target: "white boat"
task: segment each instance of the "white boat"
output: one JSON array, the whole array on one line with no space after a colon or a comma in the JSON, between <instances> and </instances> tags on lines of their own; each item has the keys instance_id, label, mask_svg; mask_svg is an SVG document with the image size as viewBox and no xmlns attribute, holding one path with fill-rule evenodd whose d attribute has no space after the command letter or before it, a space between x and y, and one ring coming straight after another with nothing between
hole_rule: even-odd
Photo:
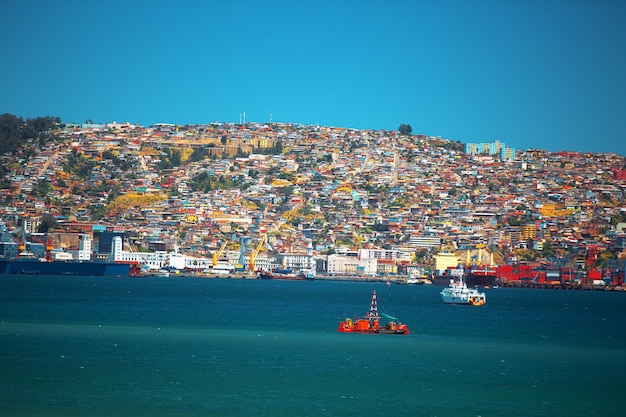
<instances>
[{"instance_id":1,"label":"white boat","mask_svg":"<svg viewBox=\"0 0 626 417\"><path fill-rule=\"evenodd\" d=\"M449 286L445 288L440 292L443 302L449 304L463 304L477 306L483 306L486 302L486 297L485 293L481 292L474 288L475 289L468 288L462 277L457 280L451 279Z\"/></svg>"},{"instance_id":2,"label":"white boat","mask_svg":"<svg viewBox=\"0 0 626 417\"><path fill-rule=\"evenodd\" d=\"M432 281L430 279L426 278L409 278L406 280L406 284L411 285L432 285Z\"/></svg>"},{"instance_id":3,"label":"white boat","mask_svg":"<svg viewBox=\"0 0 626 417\"><path fill-rule=\"evenodd\" d=\"M234 266L227 262L218 262L216 265L211 268L210 267L209 273L220 275L228 275L234 272Z\"/></svg>"}]
</instances>

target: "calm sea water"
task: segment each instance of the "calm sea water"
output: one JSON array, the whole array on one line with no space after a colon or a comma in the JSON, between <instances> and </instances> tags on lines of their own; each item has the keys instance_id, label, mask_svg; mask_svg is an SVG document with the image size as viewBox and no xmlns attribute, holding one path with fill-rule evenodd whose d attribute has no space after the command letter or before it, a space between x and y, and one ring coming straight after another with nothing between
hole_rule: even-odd
<instances>
[{"instance_id":1,"label":"calm sea water","mask_svg":"<svg viewBox=\"0 0 626 417\"><path fill-rule=\"evenodd\" d=\"M516 289L487 290L488 304L482 308L441 304L438 287L326 281L302 282L216 279L166 278L144 279L0 276L0 416L329 416L626 416L623 399L626 388L626 294L617 293ZM409 336L341 334L336 331L339 320L367 312L372 291L377 290L379 309L406 322L412 332Z\"/></svg>"}]
</instances>

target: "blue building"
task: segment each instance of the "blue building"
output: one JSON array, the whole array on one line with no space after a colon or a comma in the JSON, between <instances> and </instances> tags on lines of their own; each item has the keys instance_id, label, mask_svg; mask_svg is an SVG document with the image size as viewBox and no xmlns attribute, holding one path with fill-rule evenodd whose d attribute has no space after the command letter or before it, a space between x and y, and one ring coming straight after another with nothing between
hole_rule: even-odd
<instances>
[{"instance_id":1,"label":"blue building","mask_svg":"<svg viewBox=\"0 0 626 417\"><path fill-rule=\"evenodd\" d=\"M7 229L3 224L0 224L0 258L13 258L17 257L18 247L17 243L12 240L10 232Z\"/></svg>"},{"instance_id":2,"label":"blue building","mask_svg":"<svg viewBox=\"0 0 626 417\"><path fill-rule=\"evenodd\" d=\"M506 144L496 140L496 141L489 143L465 143L465 153L469 155L495 155L499 156L503 160L512 161L515 157L516 149L508 147L506 147Z\"/></svg>"}]
</instances>

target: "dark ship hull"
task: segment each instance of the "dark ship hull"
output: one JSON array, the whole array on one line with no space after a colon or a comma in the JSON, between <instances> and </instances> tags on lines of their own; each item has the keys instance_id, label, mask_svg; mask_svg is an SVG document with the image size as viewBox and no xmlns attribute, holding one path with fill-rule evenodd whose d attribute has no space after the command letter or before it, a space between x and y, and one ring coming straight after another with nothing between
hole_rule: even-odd
<instances>
[{"instance_id":1,"label":"dark ship hull","mask_svg":"<svg viewBox=\"0 0 626 417\"><path fill-rule=\"evenodd\" d=\"M257 278L262 279L287 280L314 280L314 275L308 274L303 271L294 271L291 269L275 269L270 272L268 271L260 271Z\"/></svg>"},{"instance_id":2,"label":"dark ship hull","mask_svg":"<svg viewBox=\"0 0 626 417\"><path fill-rule=\"evenodd\" d=\"M497 284L497 276L488 274L481 274L469 273L465 278L466 283L468 287L473 287L477 286L482 287L492 287Z\"/></svg>"},{"instance_id":3,"label":"dark ship hull","mask_svg":"<svg viewBox=\"0 0 626 417\"><path fill-rule=\"evenodd\" d=\"M126 277L131 275L131 265L129 264L107 262L79 261L59 261L43 262L36 259L19 259L7 260L0 260L0 274L57 275L82 276L124 276Z\"/></svg>"},{"instance_id":4,"label":"dark ship hull","mask_svg":"<svg viewBox=\"0 0 626 417\"><path fill-rule=\"evenodd\" d=\"M498 284L499 281L497 277L492 275L481 275L467 274L464 279L468 287L473 287L477 286L482 287L487 286L491 287ZM436 286L445 286L449 285L450 277L446 276L436 276L432 283Z\"/></svg>"}]
</instances>

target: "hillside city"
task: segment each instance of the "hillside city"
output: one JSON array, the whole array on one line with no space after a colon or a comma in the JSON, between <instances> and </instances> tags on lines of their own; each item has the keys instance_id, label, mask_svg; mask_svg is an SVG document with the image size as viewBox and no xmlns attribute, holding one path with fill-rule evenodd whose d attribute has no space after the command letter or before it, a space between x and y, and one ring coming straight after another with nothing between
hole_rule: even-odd
<instances>
[{"instance_id":1,"label":"hillside city","mask_svg":"<svg viewBox=\"0 0 626 417\"><path fill-rule=\"evenodd\" d=\"M0 193L0 257L17 257L24 248L42 258L52 234L57 234L51 248L57 259L104 259L116 250L111 236L121 237L122 246L117 249L127 261L138 262L145 271L184 271L206 275L220 271L270 271L281 268L303 271L317 276L386 277L416 278L437 274L460 265L511 265L524 264L623 272L626 261L626 158L620 155L510 148L498 141L469 144L411 132L410 127L393 131L278 123L215 123L199 125L156 124L147 128L133 123L60 124L45 143L33 137L17 150L0 156L6 173ZM92 244L87 253L70 235L85 234Z\"/></svg>"}]
</instances>

